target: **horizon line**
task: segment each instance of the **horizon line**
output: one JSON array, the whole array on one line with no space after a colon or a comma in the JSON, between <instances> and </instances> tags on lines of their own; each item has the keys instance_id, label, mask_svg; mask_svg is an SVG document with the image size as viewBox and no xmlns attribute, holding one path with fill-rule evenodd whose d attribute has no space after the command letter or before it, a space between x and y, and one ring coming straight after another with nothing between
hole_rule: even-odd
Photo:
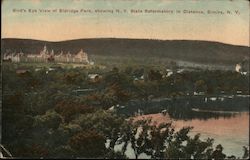
<instances>
[{"instance_id":1,"label":"horizon line","mask_svg":"<svg viewBox=\"0 0 250 160\"><path fill-rule=\"evenodd\" d=\"M230 45L242 47L249 47L250 49L250 43L249 45L237 44L228 43L219 41L206 40L194 39L196 40L192 39L162 39L146 38L133 38L117 37L94 37L84 38L68 39L56 41L50 40L39 39L25 38L20 38L8 37L2 38L1 36L1 40L7 39L11 39L28 40L43 41L55 43L70 41L78 40L82 40L99 39L120 39L137 40L147 40L164 41L199 41L206 42L219 43L227 45Z\"/></svg>"}]
</instances>

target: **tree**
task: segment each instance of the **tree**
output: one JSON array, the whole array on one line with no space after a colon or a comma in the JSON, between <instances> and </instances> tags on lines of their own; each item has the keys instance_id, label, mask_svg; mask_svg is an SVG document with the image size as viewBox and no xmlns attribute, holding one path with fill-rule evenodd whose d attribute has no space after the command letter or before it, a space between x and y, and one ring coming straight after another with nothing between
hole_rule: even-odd
<instances>
[{"instance_id":1,"label":"tree","mask_svg":"<svg viewBox=\"0 0 250 160\"><path fill-rule=\"evenodd\" d=\"M48 110L44 115L41 115L35 116L35 120L34 125L36 127L45 128L45 127L49 129L51 128L52 129L57 129L61 123L62 122L62 118L59 114L52 110Z\"/></svg>"},{"instance_id":2,"label":"tree","mask_svg":"<svg viewBox=\"0 0 250 160\"><path fill-rule=\"evenodd\" d=\"M207 90L207 86L204 80L197 80L195 83L195 90L198 92L206 92Z\"/></svg>"},{"instance_id":3,"label":"tree","mask_svg":"<svg viewBox=\"0 0 250 160\"><path fill-rule=\"evenodd\" d=\"M109 107L113 105L120 104L118 103L123 103L127 102L130 98L130 96L129 92L124 89L119 85L118 84L114 84L110 86L105 90L105 94L104 94L102 99L102 103L105 107Z\"/></svg>"},{"instance_id":4,"label":"tree","mask_svg":"<svg viewBox=\"0 0 250 160\"><path fill-rule=\"evenodd\" d=\"M126 122L123 117L117 116L116 114L110 113L106 111L102 110L95 111L97 112L81 115L76 119L75 118L74 123L80 125L83 130L94 130L98 132L100 134L104 136L105 136L105 138L110 140L109 147L107 147L111 150L114 150L114 148L119 138L120 138L121 130Z\"/></svg>"},{"instance_id":5,"label":"tree","mask_svg":"<svg viewBox=\"0 0 250 160\"><path fill-rule=\"evenodd\" d=\"M137 160L139 156L139 155L143 153L145 153L153 158L164 158L164 154L165 142L168 142L173 136L174 131L170 123L164 124L160 124L159 126L153 125L151 124L151 120L149 119L145 119L147 120L142 120L134 122L131 120L126 127L123 127L122 132L123 133L121 138L120 140L125 143L124 144L122 148L122 153L124 154L127 148L129 141L131 144L131 146L134 151L135 157Z\"/></svg>"},{"instance_id":6,"label":"tree","mask_svg":"<svg viewBox=\"0 0 250 160\"><path fill-rule=\"evenodd\" d=\"M155 71L151 69L148 74L148 78L150 81L154 81L154 80L158 81L162 79L162 75L159 71Z\"/></svg>"},{"instance_id":7,"label":"tree","mask_svg":"<svg viewBox=\"0 0 250 160\"><path fill-rule=\"evenodd\" d=\"M70 122L68 121L72 120L73 116L77 114L82 114L91 113L95 111L95 108L93 107L84 105L72 100L72 99L70 100L64 100L57 103L55 107L55 111L61 115L62 115L65 121L66 122Z\"/></svg>"},{"instance_id":8,"label":"tree","mask_svg":"<svg viewBox=\"0 0 250 160\"><path fill-rule=\"evenodd\" d=\"M223 148L221 145L222 144L220 144L216 146L216 150L214 151L213 152L211 156L211 158L216 159L214 160L219 160L227 158L226 157L226 156L223 152L222 154Z\"/></svg>"},{"instance_id":9,"label":"tree","mask_svg":"<svg viewBox=\"0 0 250 160\"><path fill-rule=\"evenodd\" d=\"M70 147L74 149L76 152L78 157L87 158L94 158L103 157L106 151L105 144L105 137L104 137L97 132L93 130L86 130L77 134L70 138L69 143Z\"/></svg>"},{"instance_id":10,"label":"tree","mask_svg":"<svg viewBox=\"0 0 250 160\"><path fill-rule=\"evenodd\" d=\"M248 148L245 146L243 146L244 153L242 157L244 159L248 159L249 157L249 148Z\"/></svg>"},{"instance_id":11,"label":"tree","mask_svg":"<svg viewBox=\"0 0 250 160\"><path fill-rule=\"evenodd\" d=\"M207 158L211 157L213 140L212 139L208 139L205 141L200 140L200 135L198 134L191 138L188 134L193 127L185 127L177 131L176 132L174 128L171 123L164 123L157 125L152 123L150 119L141 120L134 122L130 121L126 127L123 127L122 136L120 140L124 143L122 150L123 155L127 148L129 141L130 143L135 155L136 160L140 154L144 153L155 159L172 158L182 158L189 159L193 157L196 158Z\"/></svg>"},{"instance_id":12,"label":"tree","mask_svg":"<svg viewBox=\"0 0 250 160\"><path fill-rule=\"evenodd\" d=\"M118 151L116 152L112 150L111 150L104 156L106 160L107 159L127 159L129 158L125 155L121 153L123 152Z\"/></svg>"}]
</instances>

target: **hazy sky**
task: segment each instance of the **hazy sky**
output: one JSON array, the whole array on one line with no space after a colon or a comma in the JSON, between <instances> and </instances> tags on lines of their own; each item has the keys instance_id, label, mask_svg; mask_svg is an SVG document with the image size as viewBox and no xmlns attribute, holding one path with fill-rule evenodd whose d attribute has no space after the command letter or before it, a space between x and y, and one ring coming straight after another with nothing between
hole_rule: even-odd
<instances>
[{"instance_id":1,"label":"hazy sky","mask_svg":"<svg viewBox=\"0 0 250 160\"><path fill-rule=\"evenodd\" d=\"M201 40L216 41L233 44L249 46L249 2L246 0L3 0L2 5L2 38L24 38L44 40L55 41L83 38L109 37L120 38L134 38L157 39L184 39ZM160 13L130 13L130 9L140 9L144 11L145 9L162 10L173 10L174 14ZM81 12L75 13L58 13L59 9L76 9L74 10L88 9L92 10L92 13L85 13ZM112 10L120 9L122 12L125 8L127 13L95 13L95 9L106 9ZM183 10L204 11L205 14L183 14ZM57 9L56 13L41 13L38 9ZM223 11L225 14L207 14L207 10L218 11ZM14 9L25 9L27 12L13 12ZM36 9L38 13L29 13L27 9ZM177 14L174 12L179 9L181 13ZM231 11L231 14L226 14L227 11ZM240 14L235 13L236 9Z\"/></svg>"}]
</instances>

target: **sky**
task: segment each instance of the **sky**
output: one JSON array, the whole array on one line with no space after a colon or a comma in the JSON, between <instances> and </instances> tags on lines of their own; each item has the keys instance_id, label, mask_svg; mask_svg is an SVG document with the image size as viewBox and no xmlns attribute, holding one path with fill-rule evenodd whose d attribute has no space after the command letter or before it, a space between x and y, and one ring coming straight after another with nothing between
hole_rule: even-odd
<instances>
[{"instance_id":1,"label":"sky","mask_svg":"<svg viewBox=\"0 0 250 160\"><path fill-rule=\"evenodd\" d=\"M174 40L197 40L216 41L224 43L239 45L249 46L249 2L246 0L3 0L2 5L2 38L17 38L34 39L52 41L60 41L73 39L92 38L126 38L149 39ZM145 9L152 10L172 10L174 13L145 13ZM113 10L113 13L95 13L96 9L103 10ZM216 11L221 11L225 14L208 14L207 10ZM60 9L73 10L80 11L76 13L68 12L59 12ZM189 11L204 12L204 14L194 13L183 14L185 10ZM40 9L52 10L50 13L40 12ZM131 10L142 10L142 13L131 13ZM92 10L92 13L79 12L82 10ZM14 12L14 10L20 10L25 8L26 12ZM29 9L38 11L34 13L29 12ZM115 12L119 8L119 13ZM176 13L177 9L181 13ZM232 14L227 14L228 10ZM235 11L238 11L237 15Z\"/></svg>"}]
</instances>

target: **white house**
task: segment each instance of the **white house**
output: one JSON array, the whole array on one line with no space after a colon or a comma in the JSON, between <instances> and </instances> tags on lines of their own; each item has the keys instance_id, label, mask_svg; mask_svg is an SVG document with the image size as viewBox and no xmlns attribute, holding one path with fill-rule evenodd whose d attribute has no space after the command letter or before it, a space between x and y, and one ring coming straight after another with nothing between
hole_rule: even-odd
<instances>
[{"instance_id":1,"label":"white house","mask_svg":"<svg viewBox=\"0 0 250 160\"><path fill-rule=\"evenodd\" d=\"M242 67L241 64L236 64L235 69L236 72L241 72Z\"/></svg>"}]
</instances>

